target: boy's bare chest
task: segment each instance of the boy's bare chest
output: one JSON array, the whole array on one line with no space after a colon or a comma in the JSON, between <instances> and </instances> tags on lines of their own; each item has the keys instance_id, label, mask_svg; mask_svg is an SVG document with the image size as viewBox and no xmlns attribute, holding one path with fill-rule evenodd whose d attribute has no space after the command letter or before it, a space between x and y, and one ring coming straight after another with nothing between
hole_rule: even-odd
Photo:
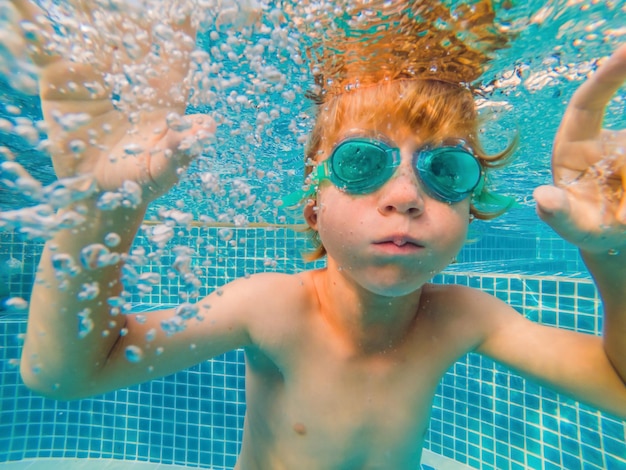
<instances>
[{"instance_id":1,"label":"boy's bare chest","mask_svg":"<svg viewBox=\"0 0 626 470\"><path fill-rule=\"evenodd\" d=\"M340 425L350 428L376 429L379 434L382 430L402 427L406 431L415 432L421 427L420 416L427 420L434 392L441 376L441 367L425 358L408 357L400 353L383 354L366 357L338 357L329 352L317 354L316 358L304 359L284 376L284 389L286 404L296 414L309 414L309 420L318 422L322 427L327 419L335 429Z\"/></svg>"},{"instance_id":2,"label":"boy's bare chest","mask_svg":"<svg viewBox=\"0 0 626 470\"><path fill-rule=\"evenodd\" d=\"M406 465L418 463L424 436L428 426L433 396L442 373L448 368L448 361L427 345L368 355L356 356L346 355L330 345L322 348L305 341L282 367L280 379L254 385L255 396L249 399L250 424L257 422L272 429L259 434L272 435L281 441L290 449L289 454L299 454L300 463L309 459L322 465L314 468L342 468L346 461L362 462L364 466L355 468L415 468ZM251 409L252 402L259 405L255 411ZM434 355L423 354L429 350Z\"/></svg>"},{"instance_id":3,"label":"boy's bare chest","mask_svg":"<svg viewBox=\"0 0 626 470\"><path fill-rule=\"evenodd\" d=\"M468 351L467 332L449 326L449 322L438 321L439 316L426 313L418 316L402 336L385 335L369 336L378 340L364 347L344 330L335 328L318 315L305 316L302 322L294 321L288 331L280 329L274 341L265 342L259 359L249 359L247 388L248 415L243 448L253 450L256 458L272 448L269 458L290 463L282 467L268 461L266 468L338 469L349 468L374 469L412 469L418 467L425 433L428 427L433 397L441 377L458 358Z\"/></svg>"}]
</instances>

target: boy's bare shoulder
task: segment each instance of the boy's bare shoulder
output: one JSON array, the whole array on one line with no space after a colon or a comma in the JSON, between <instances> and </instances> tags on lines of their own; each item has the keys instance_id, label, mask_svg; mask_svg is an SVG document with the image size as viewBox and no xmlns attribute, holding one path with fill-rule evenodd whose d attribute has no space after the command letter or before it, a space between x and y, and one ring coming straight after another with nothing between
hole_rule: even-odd
<instances>
[{"instance_id":1,"label":"boy's bare shoulder","mask_svg":"<svg viewBox=\"0 0 626 470\"><path fill-rule=\"evenodd\" d=\"M510 320L512 316L519 317L519 313L505 302L490 294L474 288L466 286L451 284L442 285L438 284L428 284L424 286L422 307L438 326L442 332L446 332L458 339L462 337L466 339L468 348L473 349L485 339L499 325Z\"/></svg>"},{"instance_id":2,"label":"boy's bare shoulder","mask_svg":"<svg viewBox=\"0 0 626 470\"><path fill-rule=\"evenodd\" d=\"M239 279L228 284L221 289L220 297L224 299L229 297L239 304L240 314L244 316L253 343L266 345L274 337L283 337L291 332L297 332L300 328L304 318L310 313L316 304L317 298L309 270L298 274L262 273Z\"/></svg>"},{"instance_id":3,"label":"boy's bare shoulder","mask_svg":"<svg viewBox=\"0 0 626 470\"><path fill-rule=\"evenodd\" d=\"M310 297L314 295L310 278L310 272L306 271L298 274L270 273L260 273L238 279L232 282L220 289L220 295L231 292L236 295L251 299L255 302L257 307L262 310L267 307L274 307L278 305L288 308L294 307L300 302L306 302Z\"/></svg>"},{"instance_id":4,"label":"boy's bare shoulder","mask_svg":"<svg viewBox=\"0 0 626 470\"><path fill-rule=\"evenodd\" d=\"M467 312L472 312L475 310L481 310L485 307L493 307L497 305L501 306L507 304L490 294L475 288L462 285L452 284L425 284L423 291L423 295L431 301L437 301L437 305L452 307L465 307L459 310L460 313Z\"/></svg>"}]
</instances>

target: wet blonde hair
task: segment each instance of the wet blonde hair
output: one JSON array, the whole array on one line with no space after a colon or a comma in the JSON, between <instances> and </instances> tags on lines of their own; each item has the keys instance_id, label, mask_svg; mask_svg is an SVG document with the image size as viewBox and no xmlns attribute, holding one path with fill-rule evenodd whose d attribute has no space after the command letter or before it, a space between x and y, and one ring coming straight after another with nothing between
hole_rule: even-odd
<instances>
[{"instance_id":1,"label":"wet blonde hair","mask_svg":"<svg viewBox=\"0 0 626 470\"><path fill-rule=\"evenodd\" d=\"M486 154L478 138L478 129L480 125L472 91L462 86L435 80L397 80L330 97L323 104L318 105L315 123L310 135L305 154L306 163L304 175L308 176L314 168L313 162L319 162L323 147L330 149L337 138L337 130L348 120L354 120L375 130L379 123L389 121L408 126L410 130L427 142L438 143L450 137L463 139L473 150L485 172L489 169L504 165L514 152L516 141L504 143L505 150L496 154ZM309 232L314 248L311 252L305 255L305 259L313 261L321 258L327 253L316 231L309 228ZM469 210L473 217L484 220L491 219L505 212L506 208L499 207L492 210L481 209L472 202ZM483 192L488 192L487 188L483 186Z\"/></svg>"}]
</instances>

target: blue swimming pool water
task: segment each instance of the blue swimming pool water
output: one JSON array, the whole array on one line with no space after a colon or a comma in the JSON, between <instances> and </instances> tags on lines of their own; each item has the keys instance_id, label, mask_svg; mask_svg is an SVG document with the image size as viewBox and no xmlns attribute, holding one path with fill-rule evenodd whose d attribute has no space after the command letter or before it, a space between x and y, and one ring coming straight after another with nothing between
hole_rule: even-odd
<instances>
[{"instance_id":1,"label":"blue swimming pool water","mask_svg":"<svg viewBox=\"0 0 626 470\"><path fill-rule=\"evenodd\" d=\"M499 80L499 86L489 92L487 110L495 111L496 118L486 130L489 145L497 150L516 128L521 138L517 160L498 177L500 190L517 196L522 206L494 223L472 223L472 241L437 282L454 282L480 288L508 301L526 315L542 323L598 334L602 326L598 297L574 248L561 241L536 220L530 196L533 187L549 181L548 165L552 138L567 99L599 57L607 54L626 34L623 28L625 2L576 2L559 0L518 2L504 15L520 35L511 48L502 52L484 81ZM112 458L220 469L233 467L239 444L244 409L242 352L238 351L167 378L92 399L69 403L52 402L31 394L20 382L15 364L20 352L20 338L26 326L24 313L0 311L0 461L50 458ZM456 364L442 380L435 400L427 448L440 456L481 469L555 469L626 469L626 423L585 407L531 383L476 355ZM283 102L281 113L261 140L242 142L248 131L225 126L214 148L226 195L199 193L198 175L217 167L196 167L187 181L158 203L149 217L162 221L158 208L177 208L191 213L197 221L203 215L232 222L235 214L251 222L292 222L288 215L275 210L273 199L296 188L301 169L301 137L310 126L309 109L305 101ZM177 303L184 288L180 277L166 277L172 262L170 249L177 244L194 248L192 264L202 282L201 296L225 282L250 273L275 269L290 272L304 268L297 255L304 242L300 234L288 229L270 227L230 229L178 226L164 256L137 269L162 273L160 286L143 295L135 290L133 301L147 309L160 305ZM13 231L0 234L0 296L28 297L41 244ZM22 139L0 131L0 146L9 146L32 175L49 185L54 179L49 159ZM8 76L0 76L0 117L16 121L8 105L17 105L24 116L38 117L37 99L9 88ZM0 186L0 210L7 211L29 204L27 199ZM623 93L610 105L609 126L626 125ZM241 204L241 181L261 204ZM157 247L142 235L136 244L154 253ZM234 71L247 65L242 58L227 63ZM217 106L200 102L194 107L211 113ZM252 167L265 173L262 179L241 170ZM19 269L6 267L6 260L18 260ZM266 98L252 97L264 105ZM204 242L210 239L215 251Z\"/></svg>"}]
</instances>

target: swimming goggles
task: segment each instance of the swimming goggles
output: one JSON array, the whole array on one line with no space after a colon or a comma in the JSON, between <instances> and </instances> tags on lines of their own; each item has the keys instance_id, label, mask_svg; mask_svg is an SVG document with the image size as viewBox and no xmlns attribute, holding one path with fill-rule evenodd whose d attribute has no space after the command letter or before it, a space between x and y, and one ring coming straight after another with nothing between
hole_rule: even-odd
<instances>
[{"instance_id":1,"label":"swimming goggles","mask_svg":"<svg viewBox=\"0 0 626 470\"><path fill-rule=\"evenodd\" d=\"M353 195L362 195L374 192L387 182L400 164L400 149L392 147L382 140L370 138L356 137L343 140L334 149L329 158L318 164L309 177L308 189L294 193L283 199L284 205L297 205L302 199L313 196L321 180L329 180L339 189ZM444 202L455 203L464 199L477 190L481 191L484 179L481 165L472 151L461 140L456 142L439 146L425 146L416 151L413 157L413 167L428 193L433 197Z\"/></svg>"}]
</instances>

